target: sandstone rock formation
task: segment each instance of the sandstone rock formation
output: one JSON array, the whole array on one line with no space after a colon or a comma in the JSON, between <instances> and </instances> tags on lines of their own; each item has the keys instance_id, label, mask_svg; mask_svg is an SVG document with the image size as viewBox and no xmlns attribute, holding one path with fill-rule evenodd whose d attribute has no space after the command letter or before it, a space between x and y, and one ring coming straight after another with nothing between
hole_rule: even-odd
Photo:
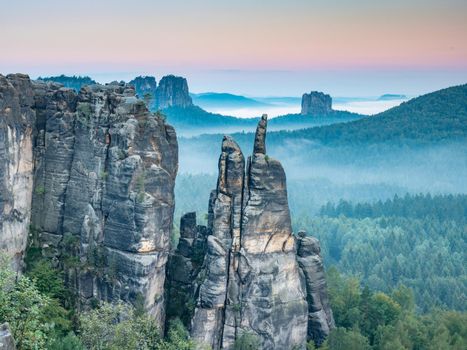
<instances>
[{"instance_id":1,"label":"sandstone rock formation","mask_svg":"<svg viewBox=\"0 0 467 350\"><path fill-rule=\"evenodd\" d=\"M182 77L178 77L173 75L164 76L159 83L159 85L156 90L155 99L155 104L157 109L163 109L171 107L188 107L193 105L192 100L189 94L188 85L186 79Z\"/></svg>"},{"instance_id":2,"label":"sandstone rock formation","mask_svg":"<svg viewBox=\"0 0 467 350\"><path fill-rule=\"evenodd\" d=\"M323 263L321 258L319 241L315 238L307 235L303 230L297 234L297 259L305 279L306 285L308 308L308 339L313 340L317 345L321 345L330 331L334 326L334 321L328 298Z\"/></svg>"},{"instance_id":3,"label":"sandstone rock formation","mask_svg":"<svg viewBox=\"0 0 467 350\"><path fill-rule=\"evenodd\" d=\"M303 257L297 257L296 241L292 233L284 170L279 162L267 156L265 143L267 119L264 115L260 121L256 132L253 154L246 163L240 148L232 138L224 137L220 159L218 183L210 198L206 244L206 254L203 266L197 274L191 266L190 259L191 253L186 248L186 233L183 233L176 255L183 254L183 262L177 265L185 272L178 274L196 282L191 288L191 298L196 300L196 307L191 324L191 333L194 339L215 349L233 349L236 340L244 333L251 333L261 341L261 349L281 349L304 348L306 340L318 340L325 336L333 325L331 312L325 296L326 291L321 267L312 264L315 255L309 256L308 251L302 252ZM327 329L317 321L323 314L315 315L317 307L331 318ZM314 277L314 270L322 274ZM316 293L322 298L317 300ZM313 319L309 320L310 312ZM302 264L299 259L305 259Z\"/></svg>"},{"instance_id":4,"label":"sandstone rock formation","mask_svg":"<svg viewBox=\"0 0 467 350\"><path fill-rule=\"evenodd\" d=\"M14 268L18 271L21 267L22 256L26 247L29 230L31 211L31 204L33 184L33 136L35 117L35 113L32 107L34 103L34 95L33 88L27 76L18 74L6 77L0 74L0 249L14 258Z\"/></svg>"},{"instance_id":5,"label":"sandstone rock formation","mask_svg":"<svg viewBox=\"0 0 467 350\"><path fill-rule=\"evenodd\" d=\"M157 83L155 78L151 76L139 76L129 82L129 86L130 85L134 86L136 93L139 98L144 100L147 104L148 108L152 110L152 109L156 108L155 98L157 86Z\"/></svg>"},{"instance_id":6,"label":"sandstone rock formation","mask_svg":"<svg viewBox=\"0 0 467 350\"><path fill-rule=\"evenodd\" d=\"M308 94L307 93L303 94L302 98L301 109L301 115L325 115L332 112L332 100L331 96L321 92L313 91Z\"/></svg>"},{"instance_id":7,"label":"sandstone rock formation","mask_svg":"<svg viewBox=\"0 0 467 350\"><path fill-rule=\"evenodd\" d=\"M167 318L180 317L185 324L189 324L193 315L194 307L194 296L198 287L196 280L203 262L206 249L206 239L208 235L207 228L196 223L196 213L193 212L183 215L180 221L180 239L175 253L170 256L167 271L166 293L167 293ZM183 314L178 313L183 309Z\"/></svg>"},{"instance_id":8,"label":"sandstone rock formation","mask_svg":"<svg viewBox=\"0 0 467 350\"><path fill-rule=\"evenodd\" d=\"M5 323L0 325L0 350L16 350L15 342L11 333L8 323Z\"/></svg>"},{"instance_id":9,"label":"sandstone rock formation","mask_svg":"<svg viewBox=\"0 0 467 350\"><path fill-rule=\"evenodd\" d=\"M178 150L175 131L160 118L148 112L143 101L137 99L133 88L124 84L97 85L85 86L78 93L54 83L32 82L24 75L14 75L6 77L0 76L0 176L2 180L0 200L2 220L1 235L2 248L21 258L28 236L31 232L30 243L39 245L45 255L53 259L65 269L68 283L75 288L81 301L85 304L95 299L112 301L119 299L142 302L150 313L162 324L164 317L164 283L174 205L173 188L178 165Z\"/></svg>"}]
</instances>

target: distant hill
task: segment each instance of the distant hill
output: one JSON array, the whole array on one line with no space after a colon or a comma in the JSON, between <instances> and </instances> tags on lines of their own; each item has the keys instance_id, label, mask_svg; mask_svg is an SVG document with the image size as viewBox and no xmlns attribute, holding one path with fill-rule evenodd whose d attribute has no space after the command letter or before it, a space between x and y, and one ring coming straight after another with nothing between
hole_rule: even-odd
<instances>
[{"instance_id":1,"label":"distant hill","mask_svg":"<svg viewBox=\"0 0 467 350\"><path fill-rule=\"evenodd\" d=\"M395 143L417 142L421 143L448 140L459 140L467 137L467 84L448 88L424 95L410 100L379 114L346 123L338 123L331 125L291 131L281 131L268 133L269 142L283 143L287 140L296 139L315 141L328 145L349 145L390 142ZM234 138L252 138L248 135L237 134ZM288 116L282 118L292 118Z\"/></svg>"},{"instance_id":2,"label":"distant hill","mask_svg":"<svg viewBox=\"0 0 467 350\"><path fill-rule=\"evenodd\" d=\"M467 137L467 84L448 88L412 99L377 115L344 124L336 124L331 126L295 131L288 133L287 138L305 138L311 140L318 140L325 144L353 144L412 141L425 142L460 139Z\"/></svg>"},{"instance_id":3,"label":"distant hill","mask_svg":"<svg viewBox=\"0 0 467 350\"><path fill-rule=\"evenodd\" d=\"M206 109L211 108L240 108L255 107L266 106L269 104L262 102L258 101L254 99L243 96L226 93L221 93L207 92L209 93L191 94L194 104Z\"/></svg>"},{"instance_id":4,"label":"distant hill","mask_svg":"<svg viewBox=\"0 0 467 350\"><path fill-rule=\"evenodd\" d=\"M82 86L96 84L96 81L87 76L71 76L59 75L61 76L43 77L39 77L38 80L49 82L56 82L64 85L65 87L73 89L77 91L79 91L80 90Z\"/></svg>"},{"instance_id":5,"label":"distant hill","mask_svg":"<svg viewBox=\"0 0 467 350\"><path fill-rule=\"evenodd\" d=\"M198 106L184 107L171 107L163 110L169 123L174 126L179 136L190 137L202 134L209 134L245 132L254 132L259 118L240 118L213 113L208 112ZM333 111L325 115L305 116L298 114L290 114L270 119L269 124L269 131L290 130L294 130L356 120L364 117L363 115L342 111Z\"/></svg>"},{"instance_id":6,"label":"distant hill","mask_svg":"<svg viewBox=\"0 0 467 350\"><path fill-rule=\"evenodd\" d=\"M380 101L396 100L407 99L407 96L402 94L385 94L381 96L377 99Z\"/></svg>"},{"instance_id":7,"label":"distant hill","mask_svg":"<svg viewBox=\"0 0 467 350\"><path fill-rule=\"evenodd\" d=\"M389 165L397 167L404 158L406 164L426 163L430 157L444 157L446 162L467 147L467 84L445 89L415 98L389 110L376 115L342 123L336 118L332 119L335 124L291 130L273 131L282 118L287 129L292 124L286 119L296 120L298 124L308 116L291 115L271 120L267 140L268 154L274 157L284 159L286 166L293 163L298 169L316 164L356 166L358 164L367 166L388 167ZM180 138L180 149L195 152L203 159L207 158L214 150L218 149L222 134L212 134L189 138ZM236 133L231 134L244 150L251 150L253 135L249 133ZM418 151L427 147L438 147L456 144L461 146L454 149L444 150L445 154L433 152L421 155ZM460 168L465 167L467 159L457 157ZM317 174L316 169L310 173ZM322 118L321 122L325 122L326 118ZM349 112L347 116L353 116Z\"/></svg>"}]
</instances>

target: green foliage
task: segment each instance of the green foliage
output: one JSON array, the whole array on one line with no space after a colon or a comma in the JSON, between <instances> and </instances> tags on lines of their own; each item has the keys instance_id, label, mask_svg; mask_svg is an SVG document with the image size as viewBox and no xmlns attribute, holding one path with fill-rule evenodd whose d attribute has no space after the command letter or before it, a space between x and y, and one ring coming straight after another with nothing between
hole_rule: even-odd
<instances>
[{"instance_id":1,"label":"green foliage","mask_svg":"<svg viewBox=\"0 0 467 350\"><path fill-rule=\"evenodd\" d=\"M82 126L86 128L90 128L90 123L92 118L92 114L93 112L91 104L87 102L80 102L77 104L76 111L76 116L77 120Z\"/></svg>"},{"instance_id":2,"label":"green foliage","mask_svg":"<svg viewBox=\"0 0 467 350\"><path fill-rule=\"evenodd\" d=\"M38 185L37 187L36 185L35 192L38 195L44 195L45 193L45 187L42 185Z\"/></svg>"},{"instance_id":3,"label":"green foliage","mask_svg":"<svg viewBox=\"0 0 467 350\"><path fill-rule=\"evenodd\" d=\"M8 322L11 328L16 344L18 350L35 349L45 349L48 336L52 335L54 331L54 325L47 316L46 308L50 306L50 299L46 296L41 294L32 281L27 276L16 276L9 264L9 259L0 254L0 323Z\"/></svg>"},{"instance_id":4,"label":"green foliage","mask_svg":"<svg viewBox=\"0 0 467 350\"><path fill-rule=\"evenodd\" d=\"M348 330L344 328L340 328L333 329L329 335L328 338L320 349L327 350L370 350L371 348L368 342L368 340L357 331L352 330Z\"/></svg>"},{"instance_id":5,"label":"green foliage","mask_svg":"<svg viewBox=\"0 0 467 350\"><path fill-rule=\"evenodd\" d=\"M47 349L50 350L86 350L80 340L74 333L71 332L62 338L56 339L50 343L48 344Z\"/></svg>"},{"instance_id":6,"label":"green foliage","mask_svg":"<svg viewBox=\"0 0 467 350\"><path fill-rule=\"evenodd\" d=\"M410 289L404 286L400 286L389 295L381 292L373 292L368 287L360 288L360 283L356 278L342 276L334 267L328 270L328 290L337 328L331 332L327 340L323 345L322 349L366 349L385 350L408 349L412 350L451 349L460 349L467 344L467 314L449 311L435 310L431 313L419 316L415 313Z\"/></svg>"},{"instance_id":7,"label":"green foliage","mask_svg":"<svg viewBox=\"0 0 467 350\"><path fill-rule=\"evenodd\" d=\"M260 341L258 337L252 333L247 332L243 332L240 337L238 337L235 341L234 346L234 350L255 350L260 349Z\"/></svg>"},{"instance_id":8,"label":"green foliage","mask_svg":"<svg viewBox=\"0 0 467 350\"><path fill-rule=\"evenodd\" d=\"M463 195L451 196L439 196L419 195L393 199L385 202L354 204L342 201L338 206L328 205L321 211L336 217L327 217L311 218L302 216L299 226L304 227L315 235L320 241L325 263L336 266L340 271L350 275L357 275L372 289L388 293L402 284L408 287L413 291L418 311L426 312L436 307L465 311L467 306L463 302L467 280L465 269L465 252L467 248L465 237L465 211L467 196ZM404 309L414 303L406 299ZM363 213L371 217L362 218Z\"/></svg>"},{"instance_id":9,"label":"green foliage","mask_svg":"<svg viewBox=\"0 0 467 350\"><path fill-rule=\"evenodd\" d=\"M107 350L130 349L153 350L190 350L194 349L194 343L190 340L187 332L180 320L177 319L170 322L166 340L160 336L160 331L152 318L143 313L135 312L135 309L126 304L111 304L103 303L98 308L82 313L80 317L80 336L81 341L88 350Z\"/></svg>"}]
</instances>

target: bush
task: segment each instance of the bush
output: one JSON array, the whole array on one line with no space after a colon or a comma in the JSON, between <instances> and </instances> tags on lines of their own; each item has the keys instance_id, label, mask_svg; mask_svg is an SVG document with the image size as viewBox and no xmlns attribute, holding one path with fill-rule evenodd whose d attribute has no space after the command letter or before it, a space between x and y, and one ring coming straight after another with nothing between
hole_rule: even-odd
<instances>
[{"instance_id":1,"label":"bush","mask_svg":"<svg viewBox=\"0 0 467 350\"><path fill-rule=\"evenodd\" d=\"M258 337L255 334L247 332L244 332L240 337L235 340L234 346L234 350L256 350L260 348L260 341Z\"/></svg>"}]
</instances>

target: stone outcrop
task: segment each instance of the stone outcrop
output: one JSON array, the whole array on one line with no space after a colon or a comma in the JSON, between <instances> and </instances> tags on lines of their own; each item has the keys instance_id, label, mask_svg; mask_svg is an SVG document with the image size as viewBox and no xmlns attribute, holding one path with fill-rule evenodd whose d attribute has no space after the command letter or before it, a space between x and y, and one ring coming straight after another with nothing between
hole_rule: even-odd
<instances>
[{"instance_id":1,"label":"stone outcrop","mask_svg":"<svg viewBox=\"0 0 467 350\"><path fill-rule=\"evenodd\" d=\"M167 293L167 318L179 317L184 323L188 325L192 318L195 305L195 301L194 297L198 291L197 278L203 263L206 247L206 239L208 235L206 226L197 225L195 212L184 214L180 221L180 239L176 251L170 256L167 271L166 293Z\"/></svg>"},{"instance_id":2,"label":"stone outcrop","mask_svg":"<svg viewBox=\"0 0 467 350\"><path fill-rule=\"evenodd\" d=\"M308 94L307 93L303 94L302 98L301 107L301 115L307 115L320 116L328 114L332 112L332 100L331 96L321 92L313 91Z\"/></svg>"},{"instance_id":3,"label":"stone outcrop","mask_svg":"<svg viewBox=\"0 0 467 350\"><path fill-rule=\"evenodd\" d=\"M180 276L186 276L185 280L197 281L191 286L191 299L197 301L191 324L191 334L195 340L214 349L233 349L236 339L248 332L259 339L262 349L303 349L307 340L317 340L333 326L332 315L327 302L322 265L313 265L315 259L321 258L312 254L303 247L298 257L296 241L292 233L291 222L287 199L285 173L280 163L266 155L266 135L267 119L264 115L259 122L255 137L253 155L246 161L237 143L230 137L224 137L219 164L219 176L216 190L212 192L209 204L207 236L205 241L206 253L202 268L197 272L192 267L190 257L194 255L186 247L186 233L182 234L175 256L183 255L183 260L177 266L181 268ZM327 330L318 321L324 316L316 311L321 311L330 316ZM189 227L197 226L192 222ZM315 270L319 275L313 276ZM189 235L191 243L193 235Z\"/></svg>"},{"instance_id":4,"label":"stone outcrop","mask_svg":"<svg viewBox=\"0 0 467 350\"><path fill-rule=\"evenodd\" d=\"M316 238L309 236L303 230L297 234L297 259L305 280L306 285L308 308L308 339L313 341L320 346L334 326L334 321L328 298L324 269L322 259L320 253L320 247L319 242Z\"/></svg>"},{"instance_id":5,"label":"stone outcrop","mask_svg":"<svg viewBox=\"0 0 467 350\"><path fill-rule=\"evenodd\" d=\"M23 253L26 247L30 223L33 182L33 136L35 117L35 113L33 109L34 101L34 95L33 88L27 76L18 74L7 77L0 75L0 249L12 257L14 268L20 271Z\"/></svg>"},{"instance_id":6,"label":"stone outcrop","mask_svg":"<svg viewBox=\"0 0 467 350\"><path fill-rule=\"evenodd\" d=\"M151 110L156 108L156 103L155 99L157 84L155 77L149 76L139 76L129 82L129 86L130 85L134 86L137 96L145 101L149 109Z\"/></svg>"},{"instance_id":7,"label":"stone outcrop","mask_svg":"<svg viewBox=\"0 0 467 350\"><path fill-rule=\"evenodd\" d=\"M178 77L173 75L164 76L159 83L159 85L156 90L155 99L155 105L157 109L165 109L171 107L189 107L193 105L192 100L189 94L188 85L186 79L182 77Z\"/></svg>"},{"instance_id":8,"label":"stone outcrop","mask_svg":"<svg viewBox=\"0 0 467 350\"><path fill-rule=\"evenodd\" d=\"M16 350L15 342L11 333L8 323L5 323L0 325L0 350Z\"/></svg>"},{"instance_id":9,"label":"stone outcrop","mask_svg":"<svg viewBox=\"0 0 467 350\"><path fill-rule=\"evenodd\" d=\"M95 299L111 301L120 299L143 303L147 310L162 324L164 317L164 284L174 206L174 185L178 164L178 150L175 132L163 119L148 112L144 102L136 98L134 88L125 84L93 85L83 87L79 93L55 83L33 82L23 75L14 75L6 77L0 76L0 173L2 181L0 199L2 222L1 247L21 258L29 232L31 243L41 247L44 255L50 257L66 271L67 281L77 292L83 305Z\"/></svg>"}]
</instances>

